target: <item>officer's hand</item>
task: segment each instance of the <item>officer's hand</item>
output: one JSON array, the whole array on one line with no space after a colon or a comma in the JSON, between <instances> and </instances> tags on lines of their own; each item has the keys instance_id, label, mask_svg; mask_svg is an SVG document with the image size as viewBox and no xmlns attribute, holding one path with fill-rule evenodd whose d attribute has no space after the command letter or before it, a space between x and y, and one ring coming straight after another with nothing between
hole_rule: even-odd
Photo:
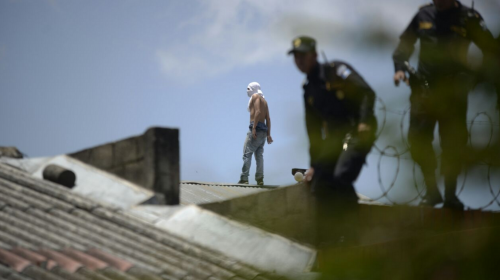
<instances>
[{"instance_id":1,"label":"officer's hand","mask_svg":"<svg viewBox=\"0 0 500 280\"><path fill-rule=\"evenodd\" d=\"M358 136L361 143L366 143L370 140L371 134L371 126L365 123L359 123L358 126Z\"/></svg>"},{"instance_id":2,"label":"officer's hand","mask_svg":"<svg viewBox=\"0 0 500 280\"><path fill-rule=\"evenodd\" d=\"M410 84L409 81L408 77L406 76L405 72L400 70L401 71L397 71L394 76L394 82L396 86L399 86L400 81L404 81L408 86Z\"/></svg>"},{"instance_id":3,"label":"officer's hand","mask_svg":"<svg viewBox=\"0 0 500 280\"><path fill-rule=\"evenodd\" d=\"M271 136L269 136L271 135L267 136L267 140L268 144L274 143L273 142L273 140Z\"/></svg>"},{"instance_id":4,"label":"officer's hand","mask_svg":"<svg viewBox=\"0 0 500 280\"><path fill-rule=\"evenodd\" d=\"M358 133L362 133L371 131L371 126L365 123L359 123L358 126Z\"/></svg>"},{"instance_id":5,"label":"officer's hand","mask_svg":"<svg viewBox=\"0 0 500 280\"><path fill-rule=\"evenodd\" d=\"M315 168L311 167L306 171L305 175L305 179L306 183L308 183L312 180L314 173L314 169Z\"/></svg>"},{"instance_id":6,"label":"officer's hand","mask_svg":"<svg viewBox=\"0 0 500 280\"><path fill-rule=\"evenodd\" d=\"M253 129L252 127L252 133L253 139L257 139L255 126Z\"/></svg>"}]
</instances>

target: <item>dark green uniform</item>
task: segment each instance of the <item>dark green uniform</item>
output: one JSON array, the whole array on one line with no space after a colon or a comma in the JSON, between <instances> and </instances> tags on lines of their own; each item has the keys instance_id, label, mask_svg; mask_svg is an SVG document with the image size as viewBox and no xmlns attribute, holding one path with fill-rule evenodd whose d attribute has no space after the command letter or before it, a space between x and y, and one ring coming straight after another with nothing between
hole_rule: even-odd
<instances>
[{"instance_id":1,"label":"dark green uniform","mask_svg":"<svg viewBox=\"0 0 500 280\"><path fill-rule=\"evenodd\" d=\"M314 63L308 55L310 66L307 71L307 79L303 86L306 124L310 143L310 164L314 169L314 173L311 183L311 188L316 201L317 219L317 246L325 246L330 245L339 246L357 244L357 204L358 198L353 185L359 174L374 142L377 123L374 114L375 93L356 70L347 63L340 61L335 61L323 64L317 62L315 49L316 41L312 38L303 36L295 39L292 43L293 47L289 54L293 53L300 62L306 56L300 56L314 54ZM358 127L361 123L371 128L358 133Z\"/></svg>"},{"instance_id":2,"label":"dark green uniform","mask_svg":"<svg viewBox=\"0 0 500 280\"><path fill-rule=\"evenodd\" d=\"M375 93L360 75L347 63L340 61L334 61L327 64L317 64L313 71L307 75L307 79L303 87L307 130L310 143L310 153L311 165L315 170L312 186L314 192L331 191L344 202L358 203L353 184L360 172L375 139L374 135L377 127L377 123L374 114ZM364 142L358 137L357 127L360 122L370 125L371 129L370 134Z\"/></svg>"}]
</instances>

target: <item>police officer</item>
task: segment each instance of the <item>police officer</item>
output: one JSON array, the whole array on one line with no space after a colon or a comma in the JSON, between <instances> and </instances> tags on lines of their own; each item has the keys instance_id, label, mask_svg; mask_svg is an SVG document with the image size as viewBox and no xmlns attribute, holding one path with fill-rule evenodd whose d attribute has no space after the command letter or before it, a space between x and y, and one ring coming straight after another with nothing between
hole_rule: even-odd
<instances>
[{"instance_id":1,"label":"police officer","mask_svg":"<svg viewBox=\"0 0 500 280\"><path fill-rule=\"evenodd\" d=\"M354 189L353 183L357 178L368 154L374 142L377 125L373 110L375 99L375 93L357 72L347 63L340 61L335 61L325 64L320 64L317 59L316 42L313 38L303 36L292 40L292 48L288 53L294 55L295 64L301 72L308 76L303 86L304 93L306 125L310 143L310 168L306 174L306 181L310 182L311 188L317 199L320 225L319 243L326 240L325 235L330 235L336 240L329 240L336 243L351 237L345 237L345 231L335 234L328 226L334 224L338 228L338 223L327 222L326 218L331 217L354 222L339 212L352 210L357 204L358 198Z\"/></svg>"},{"instance_id":2,"label":"police officer","mask_svg":"<svg viewBox=\"0 0 500 280\"><path fill-rule=\"evenodd\" d=\"M441 165L441 172L445 178L445 200L444 207L463 209L463 205L456 195L457 178L461 171L468 134L466 124L467 98L468 91L473 83L471 76L467 74L467 54L469 46L472 40L484 53L494 53L498 51L492 35L487 29L481 16L477 12L455 0L433 0L433 4L426 5L421 8L401 36L399 44L393 55L395 66L395 72L394 81L397 86L402 80L411 85L412 93L410 99L410 122L408 138L411 146L410 151L414 160L419 164L423 173L427 189L421 205L433 206L443 201L437 187L435 172L437 165L436 159L432 144L435 125L439 121L439 131L442 150ZM419 57L418 72L420 79L409 80L406 75L406 64L413 52L415 43L419 38L421 48Z\"/></svg>"}]
</instances>

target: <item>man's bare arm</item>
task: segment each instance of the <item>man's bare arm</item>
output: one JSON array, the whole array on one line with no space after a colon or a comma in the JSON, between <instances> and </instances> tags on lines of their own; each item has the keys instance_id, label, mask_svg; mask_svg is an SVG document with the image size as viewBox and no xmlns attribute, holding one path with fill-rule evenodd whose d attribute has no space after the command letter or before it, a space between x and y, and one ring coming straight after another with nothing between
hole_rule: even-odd
<instances>
[{"instance_id":1,"label":"man's bare arm","mask_svg":"<svg viewBox=\"0 0 500 280\"><path fill-rule=\"evenodd\" d=\"M273 141L271 135L271 121L269 111L269 104L267 104L266 122L267 128L268 128L267 133L267 140L268 144L271 144Z\"/></svg>"}]
</instances>

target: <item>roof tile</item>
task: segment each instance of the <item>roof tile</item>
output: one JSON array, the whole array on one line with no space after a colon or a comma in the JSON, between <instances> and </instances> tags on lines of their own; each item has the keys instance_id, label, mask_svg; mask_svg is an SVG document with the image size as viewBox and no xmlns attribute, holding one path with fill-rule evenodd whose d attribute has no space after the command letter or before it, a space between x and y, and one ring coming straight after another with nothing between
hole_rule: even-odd
<instances>
[{"instance_id":1,"label":"roof tile","mask_svg":"<svg viewBox=\"0 0 500 280\"><path fill-rule=\"evenodd\" d=\"M59 247L57 244L45 239L42 237L20 228L14 227L7 223L6 223L0 219L0 230L7 234L7 237L13 237L17 240L15 243L23 242L27 242L32 244L31 246L45 247L47 248L58 249ZM0 235L0 238L2 238L2 235Z\"/></svg>"},{"instance_id":2,"label":"roof tile","mask_svg":"<svg viewBox=\"0 0 500 280\"><path fill-rule=\"evenodd\" d=\"M50 279L99 280L122 279L126 280L195 279L252 279L261 273L254 269L237 261L230 259L222 254L194 244L161 229L156 228L134 217L76 194L65 188L33 177L19 170L0 164L0 245L4 258L9 258L8 266L16 267L22 273L17 273L10 269L0 265L0 277L25 280L30 278Z\"/></svg>"},{"instance_id":3,"label":"roof tile","mask_svg":"<svg viewBox=\"0 0 500 280\"><path fill-rule=\"evenodd\" d=\"M116 280L138 280L138 279L131 275L129 275L125 273L111 267L106 267L106 268L101 270L100 272L105 276L111 279Z\"/></svg>"},{"instance_id":4,"label":"roof tile","mask_svg":"<svg viewBox=\"0 0 500 280\"><path fill-rule=\"evenodd\" d=\"M12 226L25 232L31 233L45 240L64 248L65 247L72 247L76 248L80 250L85 250L85 246L81 244L67 238L67 234L64 231L57 228L51 228L49 224L44 223L37 219L18 210L11 208L7 208L11 213L15 213L15 215L9 214L5 210L0 212L0 221L3 221L7 223L12 227Z\"/></svg>"},{"instance_id":5,"label":"roof tile","mask_svg":"<svg viewBox=\"0 0 500 280\"><path fill-rule=\"evenodd\" d=\"M89 250L88 249L87 253L92 256L105 262L112 266L121 271L126 271L130 269L133 265L132 263L121 259L102 251L95 248L93 248Z\"/></svg>"},{"instance_id":6,"label":"roof tile","mask_svg":"<svg viewBox=\"0 0 500 280\"><path fill-rule=\"evenodd\" d=\"M71 211L75 207L70 204L60 200L54 198L48 195L37 192L33 190L14 183L1 178L0 179L0 185L6 188L9 188L18 192L24 196L36 199L37 200L51 205L52 207L64 210L65 211Z\"/></svg>"},{"instance_id":7,"label":"roof tile","mask_svg":"<svg viewBox=\"0 0 500 280\"><path fill-rule=\"evenodd\" d=\"M2 207L2 209L6 207L6 205L25 211L31 207L30 205L24 202L18 200L4 193L0 193L0 201L3 203L4 207Z\"/></svg>"},{"instance_id":8,"label":"roof tile","mask_svg":"<svg viewBox=\"0 0 500 280\"><path fill-rule=\"evenodd\" d=\"M31 263L27 260L23 258L18 256L15 254L3 249L0 249L0 262L6 264L14 270L18 272L22 272L25 268L31 265Z\"/></svg>"},{"instance_id":9,"label":"roof tile","mask_svg":"<svg viewBox=\"0 0 500 280\"><path fill-rule=\"evenodd\" d=\"M47 210L53 207L53 205L46 203L43 202L37 199L27 196L23 195L20 191L6 187L5 186L4 181L3 183L1 178L0 181L0 193L4 196L10 197L10 198L15 200L16 201L21 201L31 206L31 207L35 207L43 210Z\"/></svg>"},{"instance_id":10,"label":"roof tile","mask_svg":"<svg viewBox=\"0 0 500 280\"><path fill-rule=\"evenodd\" d=\"M5 249L11 249L12 246L8 244L1 241L0 242L0 248Z\"/></svg>"},{"instance_id":11,"label":"roof tile","mask_svg":"<svg viewBox=\"0 0 500 280\"><path fill-rule=\"evenodd\" d=\"M50 262L49 264L49 260L44 256L32 251L20 247L16 247L11 250L11 252L29 261L33 264L37 266L44 267L50 269L56 265L56 263L54 262Z\"/></svg>"},{"instance_id":12,"label":"roof tile","mask_svg":"<svg viewBox=\"0 0 500 280\"><path fill-rule=\"evenodd\" d=\"M74 273L83 266L83 264L56 251L47 249L41 249L40 248L39 253L52 260L67 271Z\"/></svg>"},{"instance_id":13,"label":"roof tile","mask_svg":"<svg viewBox=\"0 0 500 280\"><path fill-rule=\"evenodd\" d=\"M18 238L17 236L9 234L4 231L0 231L0 241L10 245L10 247L14 247L17 246L22 247L33 250L34 249L37 247L23 240Z\"/></svg>"},{"instance_id":14,"label":"roof tile","mask_svg":"<svg viewBox=\"0 0 500 280\"><path fill-rule=\"evenodd\" d=\"M83 264L88 268L92 270L101 269L108 267L108 264L100 260L89 255L74 249L68 248L67 248L62 251L62 253L71 258L76 260Z\"/></svg>"},{"instance_id":15,"label":"roof tile","mask_svg":"<svg viewBox=\"0 0 500 280\"><path fill-rule=\"evenodd\" d=\"M51 275L52 274L61 277L62 279L69 280L92 280L87 277L84 276L77 273L73 273L67 270L60 266L57 266L50 270Z\"/></svg>"},{"instance_id":16,"label":"roof tile","mask_svg":"<svg viewBox=\"0 0 500 280\"><path fill-rule=\"evenodd\" d=\"M88 278L88 279L95 280L114 280L107 277L98 271L93 271L85 267L82 268L78 270L78 274L79 274Z\"/></svg>"},{"instance_id":17,"label":"roof tile","mask_svg":"<svg viewBox=\"0 0 500 280\"><path fill-rule=\"evenodd\" d=\"M24 275L34 279L53 280L69 280L71 279L66 279L51 272L41 268L34 265L31 265L26 268L22 273Z\"/></svg>"},{"instance_id":18,"label":"roof tile","mask_svg":"<svg viewBox=\"0 0 500 280\"><path fill-rule=\"evenodd\" d=\"M4 279L13 280L29 280L32 279L21 275L15 271L7 267L0 264L0 276L6 278Z\"/></svg>"}]
</instances>

